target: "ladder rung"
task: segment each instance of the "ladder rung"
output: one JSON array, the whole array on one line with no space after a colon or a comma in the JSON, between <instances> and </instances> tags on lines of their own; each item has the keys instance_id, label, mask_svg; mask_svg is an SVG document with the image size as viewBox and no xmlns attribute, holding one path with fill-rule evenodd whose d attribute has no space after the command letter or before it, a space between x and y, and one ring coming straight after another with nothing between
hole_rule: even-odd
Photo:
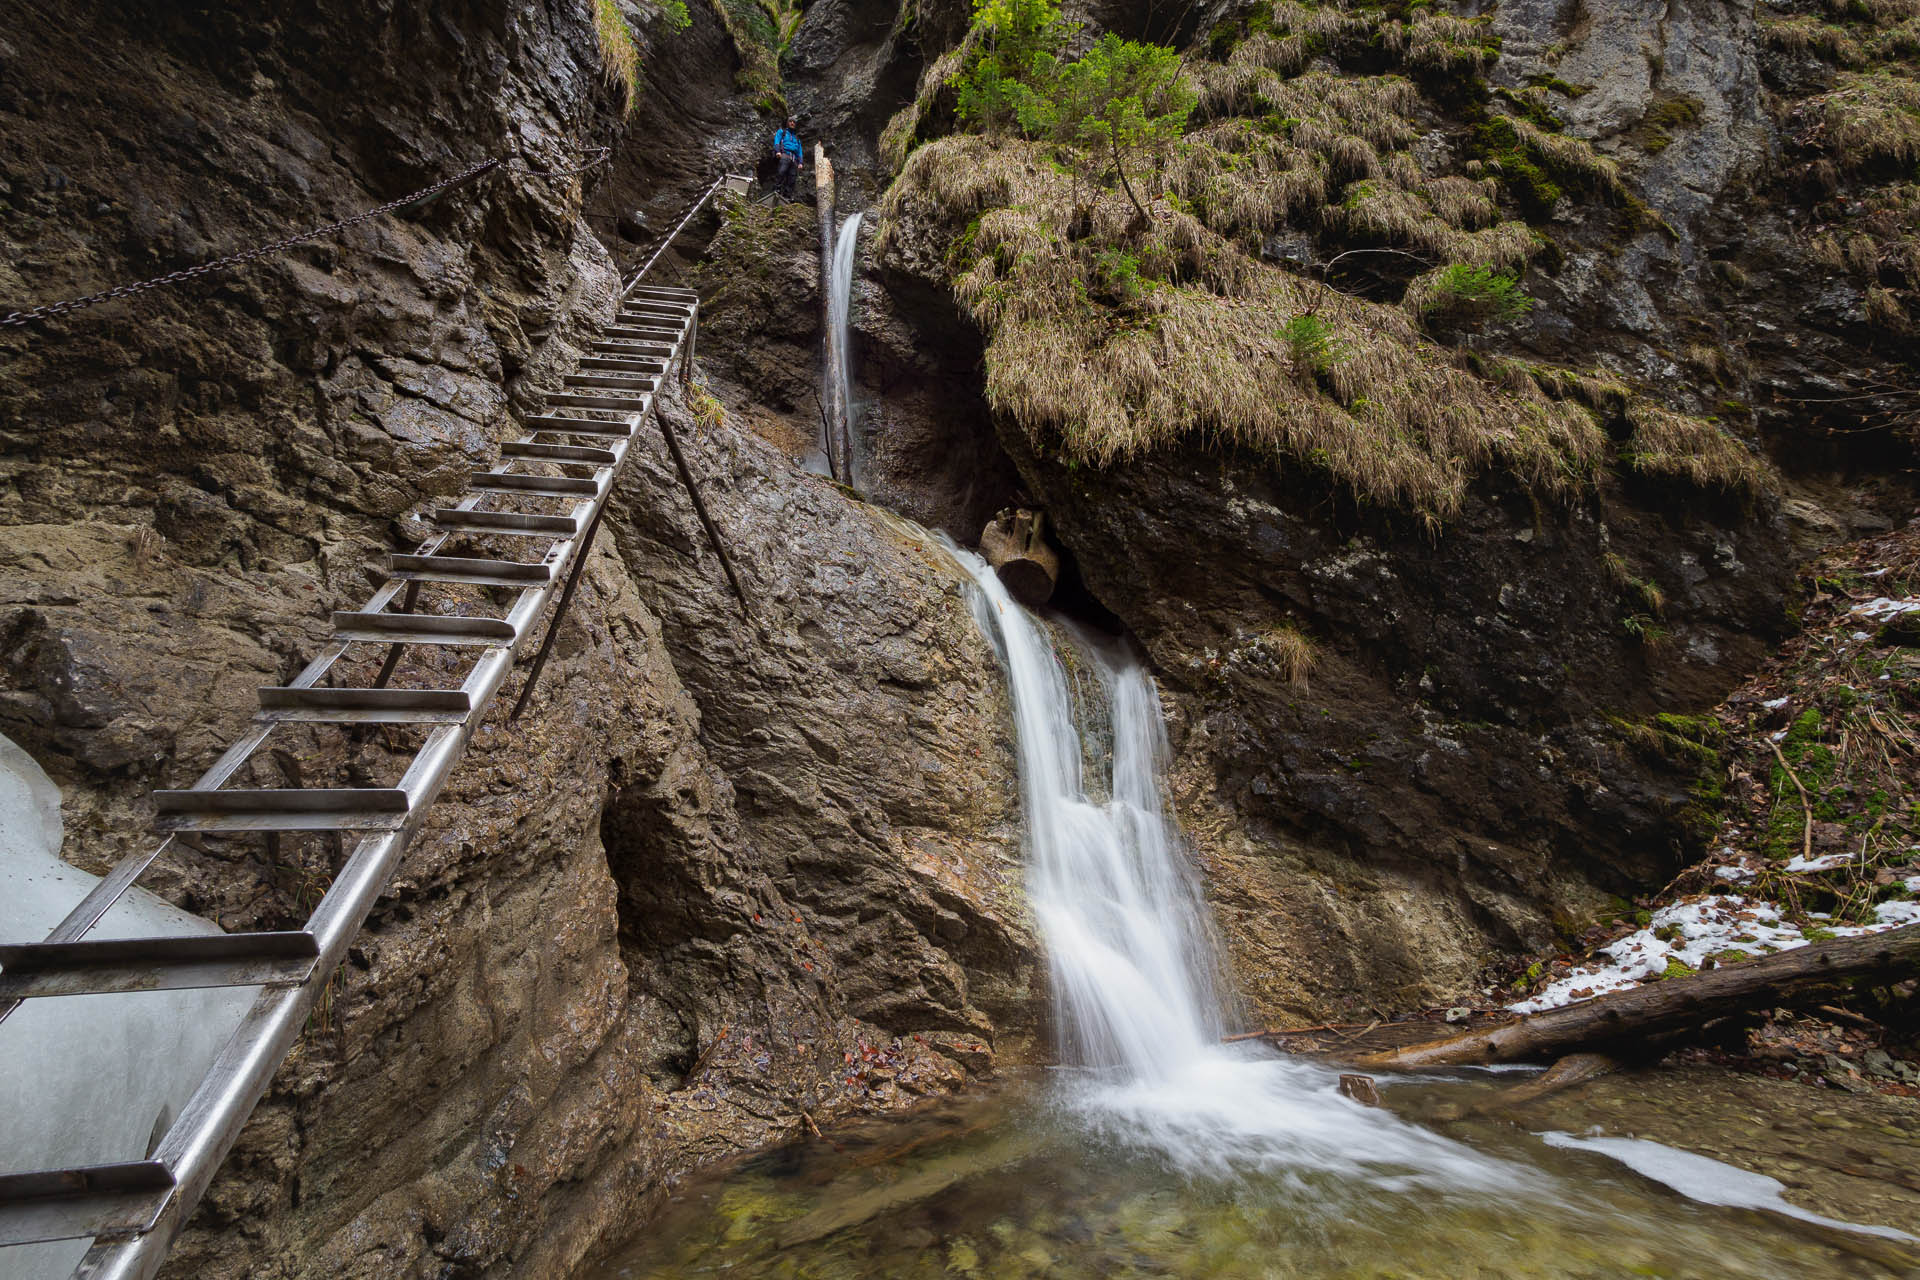
<instances>
[{"instance_id":1,"label":"ladder rung","mask_svg":"<svg viewBox=\"0 0 1920 1280\"><path fill-rule=\"evenodd\" d=\"M473 488L484 491L516 493L556 497L591 496L597 492L597 482L589 478L536 476L502 472L486 472L471 474L470 483Z\"/></svg>"},{"instance_id":2,"label":"ladder rung","mask_svg":"<svg viewBox=\"0 0 1920 1280\"><path fill-rule=\"evenodd\" d=\"M613 325L600 330L600 336L604 339L653 340L663 337L678 340L681 330L663 327L637 327L629 325Z\"/></svg>"},{"instance_id":3,"label":"ladder rung","mask_svg":"<svg viewBox=\"0 0 1920 1280\"><path fill-rule=\"evenodd\" d=\"M458 508L441 508L436 511L435 522L442 528L469 532L550 537L569 537L580 531L581 525L575 517L496 511L483 511Z\"/></svg>"},{"instance_id":4,"label":"ladder rung","mask_svg":"<svg viewBox=\"0 0 1920 1280\"><path fill-rule=\"evenodd\" d=\"M683 317L694 311L694 305L690 302L640 297L636 296L623 303L619 315L624 318L631 315Z\"/></svg>"},{"instance_id":5,"label":"ladder rung","mask_svg":"<svg viewBox=\"0 0 1920 1280\"><path fill-rule=\"evenodd\" d=\"M634 429L632 423L603 420L594 420L548 415L529 415L523 421L529 430L599 437L631 437Z\"/></svg>"},{"instance_id":6,"label":"ladder rung","mask_svg":"<svg viewBox=\"0 0 1920 1280\"><path fill-rule=\"evenodd\" d=\"M569 388L606 389L642 389L649 392L657 388L661 375L643 376L628 376L612 373L568 374L562 381Z\"/></svg>"},{"instance_id":7,"label":"ladder rung","mask_svg":"<svg viewBox=\"0 0 1920 1280\"><path fill-rule=\"evenodd\" d=\"M564 393L548 393L546 398L549 406L560 407L610 409L644 413L650 405L650 394L644 393L626 394L585 394L568 392Z\"/></svg>"},{"instance_id":8,"label":"ladder rung","mask_svg":"<svg viewBox=\"0 0 1920 1280\"><path fill-rule=\"evenodd\" d=\"M389 554L389 576L398 580L518 587L532 586L552 581L553 565L543 562L525 562L480 558L411 555Z\"/></svg>"},{"instance_id":9,"label":"ladder rung","mask_svg":"<svg viewBox=\"0 0 1920 1280\"><path fill-rule=\"evenodd\" d=\"M669 363L666 359L653 359L641 357L622 357L597 356L580 359L579 368L615 371L628 371L642 373L663 371Z\"/></svg>"},{"instance_id":10,"label":"ladder rung","mask_svg":"<svg viewBox=\"0 0 1920 1280\"><path fill-rule=\"evenodd\" d=\"M175 1185L174 1177L162 1162L149 1160L116 1164L0 1174L0 1247L146 1231L154 1225Z\"/></svg>"},{"instance_id":11,"label":"ladder rung","mask_svg":"<svg viewBox=\"0 0 1920 1280\"><path fill-rule=\"evenodd\" d=\"M683 288L668 286L637 285L631 289L629 296L662 296L697 301L698 295L695 291Z\"/></svg>"},{"instance_id":12,"label":"ladder rung","mask_svg":"<svg viewBox=\"0 0 1920 1280\"><path fill-rule=\"evenodd\" d=\"M156 791L152 794L158 810L155 827L162 831L242 832L250 831L399 830L405 823L410 802L406 792L398 789L304 788L296 789L260 789Z\"/></svg>"},{"instance_id":13,"label":"ladder rung","mask_svg":"<svg viewBox=\"0 0 1920 1280\"><path fill-rule=\"evenodd\" d=\"M0 953L0 1000L107 993L284 984L301 981L311 972L319 951L313 935L303 931L215 934L2 945Z\"/></svg>"},{"instance_id":14,"label":"ladder rung","mask_svg":"<svg viewBox=\"0 0 1920 1280\"><path fill-rule=\"evenodd\" d=\"M594 447L516 441L504 443L501 454L506 457L529 458L551 461L611 465L617 461L616 455L610 450Z\"/></svg>"},{"instance_id":15,"label":"ladder rung","mask_svg":"<svg viewBox=\"0 0 1920 1280\"><path fill-rule=\"evenodd\" d=\"M462 689L327 688L263 687L258 690L262 721L277 722L461 724L472 709L470 696Z\"/></svg>"},{"instance_id":16,"label":"ladder rung","mask_svg":"<svg viewBox=\"0 0 1920 1280\"><path fill-rule=\"evenodd\" d=\"M670 357L677 344L639 339L608 339L589 344L592 350L606 354L623 356Z\"/></svg>"},{"instance_id":17,"label":"ladder rung","mask_svg":"<svg viewBox=\"0 0 1920 1280\"><path fill-rule=\"evenodd\" d=\"M332 618L336 636L340 639L385 643L410 643L500 646L512 643L515 638L514 627L504 620L494 618L397 613L335 612ZM528 517L543 519L571 520L565 517Z\"/></svg>"}]
</instances>

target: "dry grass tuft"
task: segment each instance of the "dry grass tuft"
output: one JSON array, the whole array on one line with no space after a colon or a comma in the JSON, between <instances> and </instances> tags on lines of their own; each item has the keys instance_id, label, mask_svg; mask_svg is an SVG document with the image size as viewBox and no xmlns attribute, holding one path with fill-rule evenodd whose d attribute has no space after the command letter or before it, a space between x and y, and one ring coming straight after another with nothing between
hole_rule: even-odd
<instances>
[{"instance_id":1,"label":"dry grass tuft","mask_svg":"<svg viewBox=\"0 0 1920 1280\"><path fill-rule=\"evenodd\" d=\"M883 130L879 139L879 155L890 172L898 174L912 148L920 141L923 129L936 113L945 94L982 38L978 27L973 27L957 46L933 61L921 73L914 100L894 115Z\"/></svg>"},{"instance_id":2,"label":"dry grass tuft","mask_svg":"<svg viewBox=\"0 0 1920 1280\"><path fill-rule=\"evenodd\" d=\"M1827 150L1841 166L1856 170L1884 166L1912 167L1920 158L1920 84L1908 77L1885 70L1842 74L1834 91L1811 100L1811 108L1817 112Z\"/></svg>"},{"instance_id":3,"label":"dry grass tuft","mask_svg":"<svg viewBox=\"0 0 1920 1280\"><path fill-rule=\"evenodd\" d=\"M1788 18L1767 19L1760 24L1763 39L1770 48L1794 54L1810 54L1844 66L1858 65L1865 57L1864 50L1848 31L1809 15L1799 15Z\"/></svg>"},{"instance_id":4,"label":"dry grass tuft","mask_svg":"<svg viewBox=\"0 0 1920 1280\"><path fill-rule=\"evenodd\" d=\"M1767 491L1772 485L1768 467L1742 444L1711 422L1665 409L1640 400L1629 405L1627 416L1633 430L1623 450L1623 459L1631 469L1641 474L1682 480L1700 488L1715 488L1750 496Z\"/></svg>"},{"instance_id":5,"label":"dry grass tuft","mask_svg":"<svg viewBox=\"0 0 1920 1280\"><path fill-rule=\"evenodd\" d=\"M638 49L632 33L614 0L594 0L594 22L604 66L611 78L627 87L626 110L632 112L640 94L640 59Z\"/></svg>"},{"instance_id":6,"label":"dry grass tuft","mask_svg":"<svg viewBox=\"0 0 1920 1280\"><path fill-rule=\"evenodd\" d=\"M1876 26L1890 26L1920 16L1920 0L1826 0L1825 7L1832 16L1840 18L1864 17Z\"/></svg>"},{"instance_id":7,"label":"dry grass tuft","mask_svg":"<svg viewBox=\"0 0 1920 1280\"><path fill-rule=\"evenodd\" d=\"M1436 524L1457 510L1474 475L1496 463L1511 467L1539 491L1568 493L1585 482L1607 457L1607 440L1593 412L1571 399L1550 397L1530 378L1502 386L1462 369L1396 308L1341 295L1239 254L1196 219L1161 210L1146 237L1127 243L1128 210L1112 196L1086 209L1072 179L1048 163L1039 146L953 137L917 150L888 199L888 215L940 211L949 225L973 222L955 247L956 294L989 335L987 392L991 403L1027 431L1037 445L1101 466L1188 438L1233 444L1282 464L1305 465L1329 474L1362 500L1417 511ZM1136 306L1104 307L1092 297L1098 272L1091 246L1120 244L1164 272ZM1320 368L1302 369L1282 330L1303 313L1325 322L1329 357Z\"/></svg>"},{"instance_id":8,"label":"dry grass tuft","mask_svg":"<svg viewBox=\"0 0 1920 1280\"><path fill-rule=\"evenodd\" d=\"M1766 474L1746 449L1712 423L1644 404L1622 383L1514 361L1489 361L1439 344L1420 329L1419 293L1453 267L1517 276L1544 245L1528 224L1502 216L1502 178L1427 171L1412 150L1425 129L1420 87L1401 74L1351 76L1304 70L1328 43L1361 40L1423 76L1477 77L1495 55L1484 23L1421 10L1407 23L1368 12L1284 1L1220 60L1191 57L1184 66L1201 104L1196 123L1138 185L1148 217L1109 186L1095 160L1065 145L963 135L919 143L966 52L957 49L924 75L917 100L887 128L884 155L900 172L884 201L879 254L889 253L897 226L934 231L957 299L985 333L987 398L1041 450L1099 467L1173 445L1229 446L1326 476L1362 502L1416 513L1434 529L1459 510L1475 478L1501 468L1541 495L1573 497L1614 464L1750 495L1763 488ZM1633 204L1616 165L1585 144L1520 117L1499 115L1496 161L1548 190L1558 183ZM1350 246L1400 251L1382 279L1414 277L1404 306L1342 294L1315 276L1262 261L1266 239L1286 226L1315 234L1329 257Z\"/></svg>"},{"instance_id":9,"label":"dry grass tuft","mask_svg":"<svg viewBox=\"0 0 1920 1280\"><path fill-rule=\"evenodd\" d=\"M1412 69L1453 79L1483 75L1498 60L1498 48L1489 41L1489 24L1486 18L1464 19L1453 15L1423 11L1414 19L1407 41L1404 62Z\"/></svg>"},{"instance_id":10,"label":"dry grass tuft","mask_svg":"<svg viewBox=\"0 0 1920 1280\"><path fill-rule=\"evenodd\" d=\"M1262 631L1254 642L1269 660L1282 678L1295 688L1305 690L1309 677L1319 664L1319 652L1313 641L1291 624L1282 624Z\"/></svg>"}]
</instances>

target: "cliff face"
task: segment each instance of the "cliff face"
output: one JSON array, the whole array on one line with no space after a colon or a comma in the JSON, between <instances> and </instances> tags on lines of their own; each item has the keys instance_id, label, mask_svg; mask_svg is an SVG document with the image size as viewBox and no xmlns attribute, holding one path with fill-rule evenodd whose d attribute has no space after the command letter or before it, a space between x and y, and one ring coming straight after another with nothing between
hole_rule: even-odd
<instances>
[{"instance_id":1,"label":"cliff face","mask_svg":"<svg viewBox=\"0 0 1920 1280\"><path fill-rule=\"evenodd\" d=\"M954 576L914 533L786 466L758 439L674 400L669 408L756 602L746 626L656 438L629 472L526 718L487 723L168 1266L177 1276L559 1274L685 1167L846 1109L891 1105L1027 1051L1035 1036L1034 943L1018 902L1018 826L1003 694ZM498 172L479 183L259 265L0 336L0 422L7 472L0 498L0 726L63 786L68 859L97 871L146 840L150 788L187 785L248 722L255 685L283 683L324 641L328 611L364 600L385 551L412 549L423 512L457 492L577 353L583 327L613 308L614 268L582 217L590 184ZM59 297L165 271L373 205L500 152L528 168L567 168L573 148L618 140L622 91L604 76L587 6L466 5L455 10L319 2L289 9L90 6L10 15L0 49L0 234L8 240L0 292L20 301ZM336 866L337 850L290 838L278 847L181 849L143 883L232 930L300 921ZM387 739L281 732L250 782L315 786L379 773L393 759ZM399 682L434 684L432 656L409 651ZM700 155L685 135L662 158Z\"/></svg>"}]
</instances>

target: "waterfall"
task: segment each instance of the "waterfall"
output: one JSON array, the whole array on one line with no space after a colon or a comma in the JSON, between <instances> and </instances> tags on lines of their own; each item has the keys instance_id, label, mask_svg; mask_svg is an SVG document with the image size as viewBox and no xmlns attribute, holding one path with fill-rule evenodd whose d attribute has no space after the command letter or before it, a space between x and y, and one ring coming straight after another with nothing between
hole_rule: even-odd
<instances>
[{"instance_id":1,"label":"waterfall","mask_svg":"<svg viewBox=\"0 0 1920 1280\"><path fill-rule=\"evenodd\" d=\"M1067 1105L1103 1139L1156 1153L1191 1171L1233 1175L1255 1170L1341 1175L1376 1188L1517 1192L1526 1182L1519 1170L1341 1096L1332 1071L1258 1046L1222 1044L1212 930L1183 839L1161 803L1161 773L1168 754L1156 688L1138 661L1083 644L1075 660L1098 675L1110 721L1111 775L1104 802L1090 798L1067 673L1046 629L1015 602L984 559L949 546L978 587L975 615L1007 667L1028 840L1028 895L1048 952L1063 1058L1081 1070L1067 1092Z\"/></svg>"},{"instance_id":2,"label":"waterfall","mask_svg":"<svg viewBox=\"0 0 1920 1280\"><path fill-rule=\"evenodd\" d=\"M834 434L822 443L836 475L856 487L860 481L853 443L848 332L853 272L858 255L858 237L864 214L855 212L843 222L835 242L828 284L828 370L827 419L823 429Z\"/></svg>"},{"instance_id":3,"label":"waterfall","mask_svg":"<svg viewBox=\"0 0 1920 1280\"><path fill-rule=\"evenodd\" d=\"M976 571L989 630L997 632L1012 686L1024 807L1033 854L1027 894L1048 945L1063 1050L1078 1066L1123 1067L1139 1078L1165 1081L1222 1037L1213 983L1214 955L1203 904L1176 831L1162 811L1158 781L1166 750L1157 694L1143 668L1089 646L1082 657L1098 678L1111 718L1111 775L1104 804L1088 798L1083 772L1082 745L1067 681L1046 631L1009 597L996 574Z\"/></svg>"}]
</instances>

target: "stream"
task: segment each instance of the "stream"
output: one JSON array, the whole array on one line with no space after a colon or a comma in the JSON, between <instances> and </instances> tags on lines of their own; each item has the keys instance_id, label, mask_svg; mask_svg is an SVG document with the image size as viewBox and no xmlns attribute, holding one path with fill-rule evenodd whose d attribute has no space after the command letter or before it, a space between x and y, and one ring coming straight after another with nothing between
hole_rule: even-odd
<instances>
[{"instance_id":1,"label":"stream","mask_svg":"<svg viewBox=\"0 0 1920 1280\"><path fill-rule=\"evenodd\" d=\"M1028 837L1028 895L1049 951L1060 1067L1017 1074L982 1092L929 1104L906 1116L859 1122L693 1179L644 1238L591 1274L598 1280L657 1280L715 1274L780 1278L979 1277L1842 1277L1915 1275L1920 1261L1912 1235L1782 1201L1778 1180L1639 1137L1612 1081L1509 1110L1494 1101L1520 1071L1468 1071L1382 1078L1379 1108L1342 1097L1334 1070L1252 1044L1221 1044L1224 982L1209 917L1178 828L1161 805L1166 745L1158 696L1146 669L1119 647L1038 620L1015 603L983 560L954 551L976 586L975 613L1009 675ZM1720 1128L1732 1139L1759 1116L1732 1103L1687 1124L1688 1138ZM1893 1115L1881 1129L1920 1157L1920 1127Z\"/></svg>"}]
</instances>

